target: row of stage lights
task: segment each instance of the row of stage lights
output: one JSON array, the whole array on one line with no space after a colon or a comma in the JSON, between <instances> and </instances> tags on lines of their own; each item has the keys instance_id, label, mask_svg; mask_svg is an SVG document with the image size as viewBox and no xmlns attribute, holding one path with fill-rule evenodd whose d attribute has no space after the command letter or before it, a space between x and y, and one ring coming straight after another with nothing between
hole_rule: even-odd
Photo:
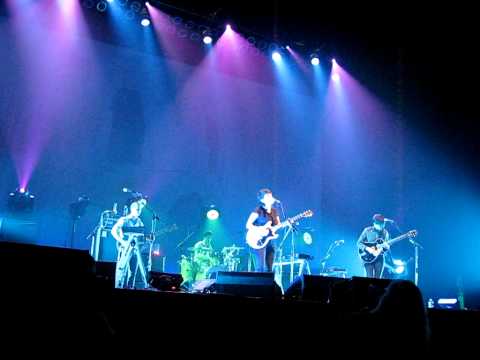
<instances>
[{"instance_id":1,"label":"row of stage lights","mask_svg":"<svg viewBox=\"0 0 480 360\"><path fill-rule=\"evenodd\" d=\"M82 5L88 8L92 8L96 7L96 10L101 13L106 12L108 9L109 4L116 3L124 8L128 7L127 12L127 17L132 18L139 17L141 26L146 27L151 26L151 20L146 5L150 5L148 1L143 5L140 1L130 0L82 0ZM214 41L214 32L205 27L206 29L202 31L200 35L203 43L208 46L212 45ZM283 57L280 50L283 47L274 46L278 49L269 49L271 54L272 60L275 62L281 62ZM310 55L309 59L312 66L319 66L321 61L319 54L315 52ZM233 30L231 25L227 24L224 28L228 31ZM288 45L282 49L289 51L293 51ZM333 80L338 80L338 74L333 74ZM336 63L335 59L331 59L332 64L335 65ZM247 39L250 41L251 38Z\"/></svg>"}]
</instances>

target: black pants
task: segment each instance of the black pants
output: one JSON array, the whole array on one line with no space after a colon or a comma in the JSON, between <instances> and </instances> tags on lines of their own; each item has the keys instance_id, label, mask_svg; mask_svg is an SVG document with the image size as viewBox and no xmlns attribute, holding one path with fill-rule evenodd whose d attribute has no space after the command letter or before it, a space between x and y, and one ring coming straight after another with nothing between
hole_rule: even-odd
<instances>
[{"instance_id":1,"label":"black pants","mask_svg":"<svg viewBox=\"0 0 480 360\"><path fill-rule=\"evenodd\" d=\"M384 264L384 260L383 255L377 258L374 262L370 263L364 263L364 265L366 272L366 276L372 278L381 278L382 276Z\"/></svg>"},{"instance_id":2,"label":"black pants","mask_svg":"<svg viewBox=\"0 0 480 360\"><path fill-rule=\"evenodd\" d=\"M267 246L261 249L251 249L251 253L254 265L254 272L271 272L272 270L273 263L275 250L273 246L270 242Z\"/></svg>"}]
</instances>

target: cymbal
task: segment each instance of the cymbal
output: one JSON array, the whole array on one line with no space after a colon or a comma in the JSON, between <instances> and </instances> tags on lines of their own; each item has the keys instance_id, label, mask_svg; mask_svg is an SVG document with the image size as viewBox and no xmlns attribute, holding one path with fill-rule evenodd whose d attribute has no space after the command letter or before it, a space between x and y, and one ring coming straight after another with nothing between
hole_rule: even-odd
<instances>
[{"instance_id":1,"label":"cymbal","mask_svg":"<svg viewBox=\"0 0 480 360\"><path fill-rule=\"evenodd\" d=\"M187 251L192 251L190 252L197 251L207 251L212 252L213 250L212 248L206 247L196 247L198 248L193 247L189 247L188 249L187 247Z\"/></svg>"},{"instance_id":2,"label":"cymbal","mask_svg":"<svg viewBox=\"0 0 480 360\"><path fill-rule=\"evenodd\" d=\"M232 246L228 247L225 247L221 250L242 250L246 248L243 247Z\"/></svg>"}]
</instances>

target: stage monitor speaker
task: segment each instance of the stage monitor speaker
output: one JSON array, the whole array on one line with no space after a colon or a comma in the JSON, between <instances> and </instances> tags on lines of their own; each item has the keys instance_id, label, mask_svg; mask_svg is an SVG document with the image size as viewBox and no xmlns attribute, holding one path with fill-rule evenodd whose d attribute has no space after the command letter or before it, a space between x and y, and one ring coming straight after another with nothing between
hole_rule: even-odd
<instances>
[{"instance_id":1,"label":"stage monitor speaker","mask_svg":"<svg viewBox=\"0 0 480 360\"><path fill-rule=\"evenodd\" d=\"M38 225L35 221L26 219L16 218L0 218L0 241L6 241L29 244L33 244L37 241L38 233Z\"/></svg>"},{"instance_id":2,"label":"stage monitor speaker","mask_svg":"<svg viewBox=\"0 0 480 360\"><path fill-rule=\"evenodd\" d=\"M152 287L162 291L176 291L180 290L181 285L183 282L183 278L181 274L168 273L151 271L148 274L148 282Z\"/></svg>"},{"instance_id":3,"label":"stage monitor speaker","mask_svg":"<svg viewBox=\"0 0 480 360\"><path fill-rule=\"evenodd\" d=\"M347 280L343 278L311 275L302 275L296 277L292 283L285 292L284 294L286 298L302 300L317 301L325 304L330 302L333 285L340 282L346 282Z\"/></svg>"},{"instance_id":4,"label":"stage monitor speaker","mask_svg":"<svg viewBox=\"0 0 480 360\"><path fill-rule=\"evenodd\" d=\"M99 243L98 254L98 261L113 262L117 261L117 254L116 241L111 234L110 229L106 228L98 228L96 235L96 239Z\"/></svg>"},{"instance_id":5,"label":"stage monitor speaker","mask_svg":"<svg viewBox=\"0 0 480 360\"><path fill-rule=\"evenodd\" d=\"M232 272L218 271L215 282L212 286L211 290L218 293L240 296L255 297L272 297L281 296L281 290L274 280L274 273L270 272L266 273L242 272Z\"/></svg>"},{"instance_id":6,"label":"stage monitor speaker","mask_svg":"<svg viewBox=\"0 0 480 360\"><path fill-rule=\"evenodd\" d=\"M113 289L115 286L115 280L116 262L102 262L100 261L95 263L95 274L97 285L104 287L108 289Z\"/></svg>"},{"instance_id":7,"label":"stage monitor speaker","mask_svg":"<svg viewBox=\"0 0 480 360\"><path fill-rule=\"evenodd\" d=\"M3 281L1 286L5 289L11 289L8 293L15 297L23 293L35 294L35 302L48 299L50 304L65 303L62 299L68 298L70 302L82 302L87 298L91 297L95 280L94 262L88 251L82 250L23 244L8 242L0 242L0 271Z\"/></svg>"}]
</instances>

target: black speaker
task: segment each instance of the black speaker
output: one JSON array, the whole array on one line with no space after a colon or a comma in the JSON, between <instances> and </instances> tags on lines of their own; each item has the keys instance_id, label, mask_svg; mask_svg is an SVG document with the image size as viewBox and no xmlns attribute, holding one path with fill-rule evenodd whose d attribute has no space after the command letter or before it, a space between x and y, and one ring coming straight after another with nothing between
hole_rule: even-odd
<instances>
[{"instance_id":1,"label":"black speaker","mask_svg":"<svg viewBox=\"0 0 480 360\"><path fill-rule=\"evenodd\" d=\"M52 304L58 302L67 297L77 302L84 298L89 298L94 285L94 262L88 251L82 250L23 244L8 242L0 242L0 272L2 276L2 288L11 288L10 295L15 296L23 292L33 293L38 292L35 296L35 301L42 299L53 299Z\"/></svg>"},{"instance_id":2,"label":"black speaker","mask_svg":"<svg viewBox=\"0 0 480 360\"><path fill-rule=\"evenodd\" d=\"M117 252L116 241L111 234L111 230L106 228L102 228L96 231L97 241L99 241L98 258L99 261L114 262L117 260Z\"/></svg>"},{"instance_id":3,"label":"black speaker","mask_svg":"<svg viewBox=\"0 0 480 360\"><path fill-rule=\"evenodd\" d=\"M281 296L281 290L274 280L274 273L234 272L229 272L219 271L217 274L216 280L210 289L218 293L251 297L272 297Z\"/></svg>"},{"instance_id":4,"label":"black speaker","mask_svg":"<svg viewBox=\"0 0 480 360\"><path fill-rule=\"evenodd\" d=\"M6 241L29 244L35 244L38 236L38 225L35 221L26 219L14 218L0 218L0 241Z\"/></svg>"},{"instance_id":5,"label":"black speaker","mask_svg":"<svg viewBox=\"0 0 480 360\"><path fill-rule=\"evenodd\" d=\"M95 262L95 274L97 285L111 289L115 288L115 280L116 262Z\"/></svg>"},{"instance_id":6,"label":"black speaker","mask_svg":"<svg viewBox=\"0 0 480 360\"><path fill-rule=\"evenodd\" d=\"M152 287L162 291L176 291L180 290L180 287L183 282L183 278L181 274L167 273L151 271L148 274L148 282Z\"/></svg>"},{"instance_id":7,"label":"black speaker","mask_svg":"<svg viewBox=\"0 0 480 360\"><path fill-rule=\"evenodd\" d=\"M335 283L348 281L343 278L321 276L309 275L302 275L296 277L292 283L285 292L285 297L293 299L316 301L324 303L329 303L331 298L332 289Z\"/></svg>"}]
</instances>

